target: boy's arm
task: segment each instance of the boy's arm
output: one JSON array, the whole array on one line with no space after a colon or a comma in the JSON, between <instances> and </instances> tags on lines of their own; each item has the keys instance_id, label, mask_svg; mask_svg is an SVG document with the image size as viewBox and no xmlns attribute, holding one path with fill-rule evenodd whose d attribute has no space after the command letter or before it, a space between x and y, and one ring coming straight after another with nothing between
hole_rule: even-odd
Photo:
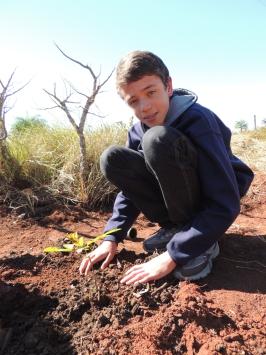
<instances>
[{"instance_id":1,"label":"boy's arm","mask_svg":"<svg viewBox=\"0 0 266 355\"><path fill-rule=\"evenodd\" d=\"M118 243L122 241L125 237L128 231L138 216L140 212L130 200L124 196L123 192L119 192L115 200L113 209L113 213L111 217L108 221L105 227L104 232L108 231L114 228L120 228L120 231L116 232L112 235L108 235L104 240L113 241Z\"/></svg>"},{"instance_id":2,"label":"boy's arm","mask_svg":"<svg viewBox=\"0 0 266 355\"><path fill-rule=\"evenodd\" d=\"M167 244L167 249L171 257L176 263L185 264L191 259L198 256L208 249L214 242L218 240L234 221L240 211L240 201L239 190L235 175L224 143L221 135L213 130L207 132L197 137L193 137L193 141L197 145L198 155L198 164L201 193L201 208L190 223L183 228L183 230L176 234L172 240Z\"/></svg>"},{"instance_id":3,"label":"boy's arm","mask_svg":"<svg viewBox=\"0 0 266 355\"><path fill-rule=\"evenodd\" d=\"M128 199L120 192L117 196L114 204L112 217L109 220L105 228L105 232L110 230L114 228L120 228L120 231L116 232L112 235L108 235L104 240L96 249L91 252L83 259L79 268L80 275L87 275L93 267L96 262L103 261L101 268L102 270L106 268L114 257L116 253L117 249L117 243L123 240L126 235L128 230L131 226L137 217L139 212L131 202L129 199Z\"/></svg>"}]
</instances>

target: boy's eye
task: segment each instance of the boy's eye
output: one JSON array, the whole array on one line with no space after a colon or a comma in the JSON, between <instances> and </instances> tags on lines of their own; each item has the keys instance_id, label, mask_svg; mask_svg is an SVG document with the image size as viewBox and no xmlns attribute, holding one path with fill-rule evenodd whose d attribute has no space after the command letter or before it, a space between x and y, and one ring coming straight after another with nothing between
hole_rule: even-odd
<instances>
[{"instance_id":1,"label":"boy's eye","mask_svg":"<svg viewBox=\"0 0 266 355\"><path fill-rule=\"evenodd\" d=\"M131 100L128 102L129 106L135 106L137 102L137 101L138 100L135 99Z\"/></svg>"},{"instance_id":2,"label":"boy's eye","mask_svg":"<svg viewBox=\"0 0 266 355\"><path fill-rule=\"evenodd\" d=\"M152 96L157 92L154 90L152 90L148 92L148 96Z\"/></svg>"}]
</instances>

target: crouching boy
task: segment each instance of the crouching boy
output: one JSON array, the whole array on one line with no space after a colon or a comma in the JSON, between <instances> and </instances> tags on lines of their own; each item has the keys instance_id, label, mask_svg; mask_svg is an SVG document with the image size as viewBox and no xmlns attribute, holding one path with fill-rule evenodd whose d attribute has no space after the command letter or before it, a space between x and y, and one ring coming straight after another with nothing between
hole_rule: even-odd
<instances>
[{"instance_id":1,"label":"crouching boy","mask_svg":"<svg viewBox=\"0 0 266 355\"><path fill-rule=\"evenodd\" d=\"M100 163L102 172L109 181L119 188L119 192L114 203L113 213L106 226L105 231L117 228L121 230L107 237L80 265L80 273L86 275L96 262L102 261L101 269L107 267L116 254L117 244L125 238L127 232L141 212L151 221L158 223L160 229L143 243L143 247L149 253L156 251L163 252L147 262L133 267L126 272L121 282L128 284L144 283L161 278L172 272L179 279L197 280L208 275L212 267L212 261L219 253L218 240L234 221L240 210L240 199L247 191L253 179L253 174L249 167L232 154L230 146L231 132L213 112L197 103L197 95L185 89L173 90L172 81L167 68L161 59L153 53L142 51L134 51L125 56L118 65L116 76L117 90L120 96L129 106L139 120L128 132L128 139L126 147L112 146L103 152Z\"/></svg>"}]
</instances>

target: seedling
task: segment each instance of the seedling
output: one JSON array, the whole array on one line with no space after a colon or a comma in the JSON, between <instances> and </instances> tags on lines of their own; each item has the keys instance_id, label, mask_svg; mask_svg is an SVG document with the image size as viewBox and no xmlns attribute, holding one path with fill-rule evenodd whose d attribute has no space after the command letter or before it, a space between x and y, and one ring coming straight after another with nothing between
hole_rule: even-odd
<instances>
[{"instance_id":1,"label":"seedling","mask_svg":"<svg viewBox=\"0 0 266 355\"><path fill-rule=\"evenodd\" d=\"M78 253L91 251L96 242L103 239L107 236L111 234L120 230L122 230L120 228L116 228L111 230L96 237L88 241L84 241L84 237L79 236L77 232L73 233L67 235L66 238L69 242L70 243L65 243L60 247L48 247L44 249L45 254L46 253L56 253L61 252L68 253L76 251Z\"/></svg>"}]
</instances>

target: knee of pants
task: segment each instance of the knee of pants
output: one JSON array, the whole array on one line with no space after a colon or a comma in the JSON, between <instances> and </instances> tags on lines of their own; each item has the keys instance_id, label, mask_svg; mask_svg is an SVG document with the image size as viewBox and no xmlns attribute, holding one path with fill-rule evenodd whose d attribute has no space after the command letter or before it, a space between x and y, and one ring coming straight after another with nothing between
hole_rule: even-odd
<instances>
[{"instance_id":1,"label":"knee of pants","mask_svg":"<svg viewBox=\"0 0 266 355\"><path fill-rule=\"evenodd\" d=\"M192 162L193 167L196 163L197 153L193 145L187 137L183 133L176 129L171 127L161 126L156 126L151 128L144 134L142 144L144 155L146 160L151 166L158 163L164 161L168 157L172 157L176 162L181 163L191 164Z\"/></svg>"},{"instance_id":2,"label":"knee of pants","mask_svg":"<svg viewBox=\"0 0 266 355\"><path fill-rule=\"evenodd\" d=\"M167 128L164 126L154 126L156 127L151 127L144 135L142 140L142 144L144 151L151 147L151 148L156 149L162 142L163 138L167 133Z\"/></svg>"},{"instance_id":3,"label":"knee of pants","mask_svg":"<svg viewBox=\"0 0 266 355\"><path fill-rule=\"evenodd\" d=\"M154 161L154 159L160 159L160 156L165 154L165 149L169 149L169 144L171 144L174 140L180 136L179 132L173 128L162 126L156 126L149 129L143 136L142 145L145 157L149 161Z\"/></svg>"},{"instance_id":4,"label":"knee of pants","mask_svg":"<svg viewBox=\"0 0 266 355\"><path fill-rule=\"evenodd\" d=\"M100 169L104 176L108 178L109 174L110 175L112 168L113 167L118 165L119 167L119 159L121 148L120 146L113 145L104 150L100 157Z\"/></svg>"}]
</instances>

